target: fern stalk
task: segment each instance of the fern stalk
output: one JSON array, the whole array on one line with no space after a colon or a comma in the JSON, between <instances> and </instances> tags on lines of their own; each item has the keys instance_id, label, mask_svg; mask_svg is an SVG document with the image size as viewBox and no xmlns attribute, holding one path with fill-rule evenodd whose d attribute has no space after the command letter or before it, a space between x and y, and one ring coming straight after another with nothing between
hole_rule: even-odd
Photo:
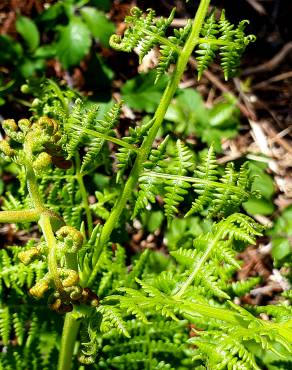
<instances>
[{"instance_id":1,"label":"fern stalk","mask_svg":"<svg viewBox=\"0 0 292 370\"><path fill-rule=\"evenodd\" d=\"M162 123L169 105L176 91L189 59L196 45L198 44L200 32L210 4L210 0L201 0L200 4L195 16L191 32L180 54L176 67L172 76L161 99L158 107L155 113L153 124L138 153L132 170L123 190L102 230L99 242L100 247L98 251L98 257L101 255L103 247L108 241L112 232L116 225L122 212L124 209L128 200L131 196L133 190L137 183L139 176L143 170L143 166L148 157L158 131ZM93 269L88 281L89 285L93 283L98 269Z\"/></svg>"},{"instance_id":2,"label":"fern stalk","mask_svg":"<svg viewBox=\"0 0 292 370\"><path fill-rule=\"evenodd\" d=\"M73 317L74 313L66 313L65 320L62 334L60 351L58 363L58 370L71 370L72 360L76 338L79 330L80 322Z\"/></svg>"},{"instance_id":3,"label":"fern stalk","mask_svg":"<svg viewBox=\"0 0 292 370\"><path fill-rule=\"evenodd\" d=\"M39 220L40 214L39 210L35 209L31 209L29 210L1 211L0 214L0 223L10 223L29 222L36 222Z\"/></svg>"}]
</instances>

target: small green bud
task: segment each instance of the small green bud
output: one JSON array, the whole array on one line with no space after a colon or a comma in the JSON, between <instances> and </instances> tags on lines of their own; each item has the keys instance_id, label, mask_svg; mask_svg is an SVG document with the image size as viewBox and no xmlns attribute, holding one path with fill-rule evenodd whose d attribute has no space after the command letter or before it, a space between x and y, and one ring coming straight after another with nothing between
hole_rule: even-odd
<instances>
[{"instance_id":1,"label":"small green bud","mask_svg":"<svg viewBox=\"0 0 292 370\"><path fill-rule=\"evenodd\" d=\"M57 231L56 235L59 240L65 242L65 247L69 248L70 249L66 252L72 253L76 253L82 246L83 242L83 235L79 231L74 228L70 226L63 226Z\"/></svg>"},{"instance_id":2,"label":"small green bud","mask_svg":"<svg viewBox=\"0 0 292 370\"><path fill-rule=\"evenodd\" d=\"M30 88L28 84L23 84L20 88L21 92L25 94L29 94L30 92Z\"/></svg>"},{"instance_id":3,"label":"small green bud","mask_svg":"<svg viewBox=\"0 0 292 370\"><path fill-rule=\"evenodd\" d=\"M62 268L58 268L58 272L62 281L63 286L66 287L70 287L76 285L79 279L79 275L78 274L75 270Z\"/></svg>"},{"instance_id":4,"label":"small green bud","mask_svg":"<svg viewBox=\"0 0 292 370\"><path fill-rule=\"evenodd\" d=\"M37 107L40 103L40 99L36 98L32 101L32 107Z\"/></svg>"},{"instance_id":5,"label":"small green bud","mask_svg":"<svg viewBox=\"0 0 292 370\"><path fill-rule=\"evenodd\" d=\"M48 134L50 135L54 135L58 130L58 123L54 120L48 117L42 117L37 121L37 125Z\"/></svg>"}]
</instances>

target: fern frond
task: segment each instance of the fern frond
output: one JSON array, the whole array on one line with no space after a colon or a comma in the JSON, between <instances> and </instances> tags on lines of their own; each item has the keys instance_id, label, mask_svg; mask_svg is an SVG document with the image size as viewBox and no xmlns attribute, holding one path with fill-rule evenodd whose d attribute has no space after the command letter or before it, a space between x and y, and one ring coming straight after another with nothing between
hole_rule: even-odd
<instances>
[{"instance_id":1,"label":"fern frond","mask_svg":"<svg viewBox=\"0 0 292 370\"><path fill-rule=\"evenodd\" d=\"M115 327L119 332L121 334L125 335L126 337L130 337L130 335L127 330L125 321L122 317L121 311L116 307L108 305L101 305L97 308L97 312L101 314L102 318L101 327L100 327L102 332L106 332L113 327Z\"/></svg>"},{"instance_id":2,"label":"fern frond","mask_svg":"<svg viewBox=\"0 0 292 370\"><path fill-rule=\"evenodd\" d=\"M215 153L213 147L211 146L207 153L202 159L202 164L198 166L197 170L195 172L195 176L199 179L205 180L207 183L196 183L192 186L195 188L195 192L200 196L192 203L192 207L185 216L186 217L190 216L191 214L203 211L205 207L211 203L213 198L213 193L214 189L210 183L217 182L218 174L217 170L218 166L216 162Z\"/></svg>"},{"instance_id":3,"label":"fern frond","mask_svg":"<svg viewBox=\"0 0 292 370\"><path fill-rule=\"evenodd\" d=\"M212 63L216 56L216 52L219 46L214 43L210 43L206 42L207 43L200 43L197 50L196 49L196 54L198 54L197 61L198 79L199 81L203 73L208 67ZM216 36L219 32L218 28L217 19L216 21L214 10L208 17L205 22L202 28L201 33L202 37L207 41L211 40L216 40Z\"/></svg>"},{"instance_id":4,"label":"fern frond","mask_svg":"<svg viewBox=\"0 0 292 370\"><path fill-rule=\"evenodd\" d=\"M9 312L9 308L7 307L1 307L0 310L0 334L4 345L8 345L9 343L10 334L11 328L11 319L12 319Z\"/></svg>"},{"instance_id":5,"label":"fern frond","mask_svg":"<svg viewBox=\"0 0 292 370\"><path fill-rule=\"evenodd\" d=\"M128 27L124 33L123 37L117 35L113 35L110 40L110 46L116 49L129 52L139 45L140 47L140 62L143 58L155 45L159 44L159 37L163 37L167 28L169 27L174 17L175 8L171 13L168 19L160 18L156 19L154 10L149 9L147 14L144 14L139 8L135 7L131 9L131 15L126 17L125 22L128 26Z\"/></svg>"},{"instance_id":6,"label":"fern frond","mask_svg":"<svg viewBox=\"0 0 292 370\"><path fill-rule=\"evenodd\" d=\"M190 188L190 184L188 182L181 180L167 180L165 184L165 188L166 192L165 197L165 213L169 223L174 214L178 211L177 207L179 203L183 201L184 197L188 192L187 189ZM175 158L174 162L175 174L179 176L184 176L189 168L192 167L193 164L191 160L192 159L192 155L188 148L179 140L178 140L176 144L176 149Z\"/></svg>"},{"instance_id":7,"label":"fern frond","mask_svg":"<svg viewBox=\"0 0 292 370\"><path fill-rule=\"evenodd\" d=\"M109 136L112 134L112 130L116 124L119 118L121 109L122 103L118 103L113 106L110 111L106 113L103 120L99 120L94 123L94 125L91 125L94 130L99 133ZM87 152L82 161L81 172L84 172L88 167L93 166L96 162L98 156L106 140L102 138L94 138L88 147Z\"/></svg>"},{"instance_id":8,"label":"fern frond","mask_svg":"<svg viewBox=\"0 0 292 370\"><path fill-rule=\"evenodd\" d=\"M160 55L159 62L156 69L156 76L155 83L167 72L171 64L176 62L178 57L179 53L177 49L183 45L187 38L190 32L192 24L189 20L184 28L176 29L174 31L174 36L169 36L168 39L171 43L171 45L165 44L160 45ZM177 48L174 47L177 46Z\"/></svg>"},{"instance_id":9,"label":"fern frond","mask_svg":"<svg viewBox=\"0 0 292 370\"><path fill-rule=\"evenodd\" d=\"M159 180L154 177L150 178L142 175L139 179L139 190L135 205L133 216L135 218L141 209L145 208L151 203L155 203L155 194L159 194ZM166 157L165 152L167 143L169 139L168 135L156 149L152 149L149 157L149 161L144 164L144 167L150 170L155 170L157 173L162 171L161 165Z\"/></svg>"}]
</instances>

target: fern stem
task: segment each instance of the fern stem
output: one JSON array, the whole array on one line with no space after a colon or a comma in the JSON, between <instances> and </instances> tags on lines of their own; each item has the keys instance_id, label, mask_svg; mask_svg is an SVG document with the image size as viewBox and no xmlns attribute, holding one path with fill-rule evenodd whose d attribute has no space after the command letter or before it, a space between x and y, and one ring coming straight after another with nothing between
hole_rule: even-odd
<instances>
[{"instance_id":1,"label":"fern stem","mask_svg":"<svg viewBox=\"0 0 292 370\"><path fill-rule=\"evenodd\" d=\"M61 343L61 347L59 357L57 370L70 370L72 365L72 360L74 349L76 338L79 330L80 322L73 317L73 313L67 313L65 318L62 335Z\"/></svg>"},{"instance_id":2,"label":"fern stem","mask_svg":"<svg viewBox=\"0 0 292 370\"><path fill-rule=\"evenodd\" d=\"M86 133L89 135L99 138L109 141L118 145L134 151L138 151L139 149L133 145L130 144L120 139L107 135L104 134L90 129L84 128L82 126L82 132ZM71 127L76 129L77 130L79 129L80 131L80 126L76 125L72 125Z\"/></svg>"},{"instance_id":3,"label":"fern stem","mask_svg":"<svg viewBox=\"0 0 292 370\"><path fill-rule=\"evenodd\" d=\"M86 218L87 222L89 236L92 232L93 228L93 224L92 215L89 207L87 191L86 190L83 179L83 174L80 173L80 158L78 152L75 157L76 165L76 178L79 185L81 195L82 199L82 204L86 214Z\"/></svg>"},{"instance_id":4,"label":"fern stem","mask_svg":"<svg viewBox=\"0 0 292 370\"><path fill-rule=\"evenodd\" d=\"M25 210L5 211L1 211L0 214L0 223L18 223L33 222L37 222L39 219L40 215L40 211L36 209L32 209L30 210Z\"/></svg>"},{"instance_id":5,"label":"fern stem","mask_svg":"<svg viewBox=\"0 0 292 370\"><path fill-rule=\"evenodd\" d=\"M201 29L208 10L210 0L201 0L200 4L193 23L191 32L182 50L178 59L177 65L171 78L161 99L155 114L153 124L150 129L148 135L145 139L139 151L129 177L125 185L124 189L111 212L110 216L104 225L100 237L99 244L99 248L97 256L97 261L102 252L102 249L109 239L111 234L117 223L121 214L137 183L140 174L143 170L143 166L148 157L159 128L160 128L169 105L175 93L191 54L193 50L198 42ZM94 280L97 272L94 268L88 280L92 283Z\"/></svg>"},{"instance_id":6,"label":"fern stem","mask_svg":"<svg viewBox=\"0 0 292 370\"><path fill-rule=\"evenodd\" d=\"M149 171L145 171L145 175L148 176L169 180L169 179L185 181L193 183L201 184L205 184L207 186L213 186L215 190L215 188L221 188L225 189L227 188L232 190L235 192L239 192L241 193L243 197L248 197L249 194L241 189L239 187L228 184L202 179L186 176L176 175L165 173L161 173ZM142 177L144 174L143 172Z\"/></svg>"},{"instance_id":7,"label":"fern stem","mask_svg":"<svg viewBox=\"0 0 292 370\"><path fill-rule=\"evenodd\" d=\"M44 207L42 199L40 194L38 188L36 177L33 169L30 163L29 164L28 160L26 164L25 162L26 172L27 186L30 196L35 208L38 210L44 210L45 207Z\"/></svg>"}]
</instances>

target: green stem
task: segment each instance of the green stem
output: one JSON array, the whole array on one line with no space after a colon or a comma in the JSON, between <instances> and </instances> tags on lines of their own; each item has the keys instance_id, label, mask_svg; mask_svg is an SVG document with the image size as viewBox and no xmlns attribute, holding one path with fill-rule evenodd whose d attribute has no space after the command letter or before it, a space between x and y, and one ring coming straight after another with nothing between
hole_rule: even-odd
<instances>
[{"instance_id":1,"label":"green stem","mask_svg":"<svg viewBox=\"0 0 292 370\"><path fill-rule=\"evenodd\" d=\"M39 210L44 210L45 208L43 204L41 196L39 192L36 177L33 169L29 161L30 159L29 157L26 163L25 162L26 171L27 187L31 198L35 208Z\"/></svg>"},{"instance_id":2,"label":"green stem","mask_svg":"<svg viewBox=\"0 0 292 370\"><path fill-rule=\"evenodd\" d=\"M132 170L123 190L102 230L99 242L100 247L98 253L97 259L98 258L109 239L111 234L117 223L121 214L124 209L129 198L131 197L133 190L137 183L140 174L143 170L144 163L148 158L149 154L158 131L162 123L169 105L177 89L178 85L185 70L186 66L194 48L198 42L201 29L208 10L210 0L201 0L200 4L193 23L191 32L181 52L174 72L162 97L155 114L153 124L138 153ZM90 283L94 281L97 271L94 269L89 278Z\"/></svg>"},{"instance_id":3,"label":"green stem","mask_svg":"<svg viewBox=\"0 0 292 370\"><path fill-rule=\"evenodd\" d=\"M79 330L80 322L73 317L73 313L67 313L65 318L62 335L60 352L59 355L58 365L57 370L70 370L72 365L72 360L74 349L76 338Z\"/></svg>"},{"instance_id":4,"label":"green stem","mask_svg":"<svg viewBox=\"0 0 292 370\"><path fill-rule=\"evenodd\" d=\"M1 211L0 214L0 223L18 223L33 222L37 222L39 219L40 215L40 211L36 209L31 209L31 210Z\"/></svg>"},{"instance_id":5,"label":"green stem","mask_svg":"<svg viewBox=\"0 0 292 370\"><path fill-rule=\"evenodd\" d=\"M89 236L92 232L93 228L93 224L92 215L89 207L87 191L86 190L83 179L83 175L80 172L80 158L78 153L75 157L76 163L76 178L79 186L82 199L82 204L86 214L86 218L87 222Z\"/></svg>"}]
</instances>

